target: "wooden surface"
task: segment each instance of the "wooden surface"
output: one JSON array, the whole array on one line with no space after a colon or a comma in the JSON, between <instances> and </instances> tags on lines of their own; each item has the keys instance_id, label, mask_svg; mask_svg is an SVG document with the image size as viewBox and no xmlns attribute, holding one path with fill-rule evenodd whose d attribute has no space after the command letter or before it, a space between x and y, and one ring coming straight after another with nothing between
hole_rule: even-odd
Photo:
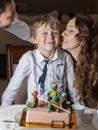
<instances>
[{"instance_id":1,"label":"wooden surface","mask_svg":"<svg viewBox=\"0 0 98 130\"><path fill-rule=\"evenodd\" d=\"M72 121L71 119L71 124L69 125L65 125L64 128L62 122L58 123L54 123L53 126L51 124L45 123L47 124L35 123L27 123L26 120L26 112L23 111L22 118L21 119L20 126L24 126L28 128L61 128L72 129L76 129L77 128L76 121L76 112L74 109L71 115Z\"/></svg>"}]
</instances>

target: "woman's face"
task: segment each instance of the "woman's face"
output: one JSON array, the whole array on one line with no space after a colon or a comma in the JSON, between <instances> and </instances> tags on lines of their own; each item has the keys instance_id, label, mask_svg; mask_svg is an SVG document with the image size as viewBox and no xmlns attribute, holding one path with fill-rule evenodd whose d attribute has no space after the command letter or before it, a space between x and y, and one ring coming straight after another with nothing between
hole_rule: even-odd
<instances>
[{"instance_id":1,"label":"woman's face","mask_svg":"<svg viewBox=\"0 0 98 130\"><path fill-rule=\"evenodd\" d=\"M70 20L67 25L65 30L62 34L63 39L62 44L62 48L68 50L74 49L78 47L79 47L80 43L79 45L79 42L75 37L76 34L78 34L78 30L75 26L75 18L74 18Z\"/></svg>"}]
</instances>

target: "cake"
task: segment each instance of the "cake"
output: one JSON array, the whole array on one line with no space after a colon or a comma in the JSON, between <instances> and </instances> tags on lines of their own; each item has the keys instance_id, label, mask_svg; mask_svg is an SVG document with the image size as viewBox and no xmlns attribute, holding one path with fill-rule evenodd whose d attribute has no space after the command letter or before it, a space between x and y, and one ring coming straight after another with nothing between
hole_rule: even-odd
<instances>
[{"instance_id":1,"label":"cake","mask_svg":"<svg viewBox=\"0 0 98 130\"><path fill-rule=\"evenodd\" d=\"M71 113L69 112L70 113L66 112L62 111L63 112L58 112L54 111L49 113L47 110L49 108L46 108L42 107L44 108L37 107L36 108L32 108L34 109L30 108L28 109L26 115L26 123L33 124L40 124L47 125L45 124L50 125L54 125L54 123L58 125L61 125L61 127L65 127L65 125L70 125L71 123Z\"/></svg>"},{"instance_id":2,"label":"cake","mask_svg":"<svg viewBox=\"0 0 98 130\"><path fill-rule=\"evenodd\" d=\"M71 127L71 118L72 110L71 103L70 105L67 101L67 93L63 92L63 93L58 92L57 89L57 85L53 85L51 90L50 91L47 95L48 95L48 100L46 100L37 96L37 92L36 91L32 93L32 101L29 102L24 109L25 112L26 110L26 120L25 120L27 124L31 125L34 124L47 125L45 124L50 125L51 125L51 126L55 124L58 125L58 124L62 126L60 127L65 127L65 125L70 125ZM42 105L41 101L45 103Z\"/></svg>"},{"instance_id":3,"label":"cake","mask_svg":"<svg viewBox=\"0 0 98 130\"><path fill-rule=\"evenodd\" d=\"M25 119L27 126L31 126L30 127L34 124L45 125L50 125L51 127L55 125L53 124L55 124L57 128L59 124L59 127L64 128L66 126L70 126L72 125L71 120L72 122L72 109L71 107L66 109L59 107L61 106L55 106L57 105L53 104L51 102L51 106L54 106L54 108L59 108L57 109L53 109L51 112L49 106L50 102L46 101L48 103L49 103L48 105L39 106L38 106L31 108L29 106L26 112L26 121ZM31 104L30 106L32 106Z\"/></svg>"}]
</instances>

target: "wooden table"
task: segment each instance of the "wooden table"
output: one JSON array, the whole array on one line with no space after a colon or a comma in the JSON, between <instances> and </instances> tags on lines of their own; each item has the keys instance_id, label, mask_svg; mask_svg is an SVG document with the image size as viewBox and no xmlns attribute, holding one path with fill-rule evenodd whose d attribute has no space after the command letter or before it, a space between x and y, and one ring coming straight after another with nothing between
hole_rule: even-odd
<instances>
[{"instance_id":1,"label":"wooden table","mask_svg":"<svg viewBox=\"0 0 98 130\"><path fill-rule=\"evenodd\" d=\"M21 113L21 111L22 113L25 106L25 104L23 105L19 105L19 104L17 105L11 105L7 107L0 107L0 130L9 130L7 129L14 130L31 130L31 129L33 130L33 128L29 128L31 127L35 127L34 128L34 130L36 129L37 130L46 130L47 127L47 130L60 130L60 128L55 128L57 129L52 128L48 128L51 126L43 126L45 125L41 126L32 124L34 125L32 126L31 126L27 124L26 124L25 120L26 113L23 113L21 120L20 126L18 123L15 119L15 118L18 112L19 114L20 112L20 116L18 120L20 121ZM73 111L72 118L72 123L74 123L71 129L71 130L97 130L98 128L97 126L96 129L95 128L92 122L95 122L96 124L97 125L98 120L95 121L95 120L91 118L90 120L90 116L91 117L89 112L88 111L87 118L86 120L85 116L83 119L84 113L80 111L83 111L81 110L75 110L77 111ZM62 130L66 130L68 126L65 128L61 128ZM84 125L83 122L85 118L86 123ZM77 126L76 123L76 117L77 119ZM86 114L88 110L89 111L88 109L86 112ZM22 119L23 117L24 119ZM6 121L8 122L5 122Z\"/></svg>"}]
</instances>

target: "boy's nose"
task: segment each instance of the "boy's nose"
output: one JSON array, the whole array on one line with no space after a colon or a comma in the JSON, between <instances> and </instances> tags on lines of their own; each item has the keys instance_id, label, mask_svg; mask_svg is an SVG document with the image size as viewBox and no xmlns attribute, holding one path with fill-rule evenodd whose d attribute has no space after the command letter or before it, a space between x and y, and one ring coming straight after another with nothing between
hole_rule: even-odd
<instances>
[{"instance_id":1,"label":"boy's nose","mask_svg":"<svg viewBox=\"0 0 98 130\"><path fill-rule=\"evenodd\" d=\"M51 33L47 36L52 39L53 37L53 33Z\"/></svg>"}]
</instances>

